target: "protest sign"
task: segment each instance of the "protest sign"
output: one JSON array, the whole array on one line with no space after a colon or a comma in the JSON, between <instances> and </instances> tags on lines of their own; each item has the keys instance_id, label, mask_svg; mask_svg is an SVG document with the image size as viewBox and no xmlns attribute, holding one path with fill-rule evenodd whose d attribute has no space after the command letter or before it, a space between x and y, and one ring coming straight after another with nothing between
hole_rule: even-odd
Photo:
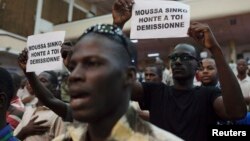
<instances>
[{"instance_id":1,"label":"protest sign","mask_svg":"<svg viewBox=\"0 0 250 141\"><path fill-rule=\"evenodd\" d=\"M170 1L153 0L151 1L140 0L136 0L132 10L131 25L130 38L133 39L137 39L160 38L166 38L185 37L187 36L187 32L190 24L190 10L189 5L184 4L180 2Z\"/></svg>"},{"instance_id":2,"label":"protest sign","mask_svg":"<svg viewBox=\"0 0 250 141\"><path fill-rule=\"evenodd\" d=\"M63 68L63 62L60 51L61 50L61 46L64 41L65 33L65 31L57 31L55 32L51 32L37 35L33 35L28 37L27 45L28 51L27 71L28 72L40 72L48 70L62 70Z\"/></svg>"}]
</instances>

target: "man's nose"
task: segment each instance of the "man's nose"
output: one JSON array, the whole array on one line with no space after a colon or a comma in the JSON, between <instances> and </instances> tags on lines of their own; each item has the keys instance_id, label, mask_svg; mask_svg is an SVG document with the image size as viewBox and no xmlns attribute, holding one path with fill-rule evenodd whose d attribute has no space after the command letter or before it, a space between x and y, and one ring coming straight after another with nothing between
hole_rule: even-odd
<instances>
[{"instance_id":1,"label":"man's nose","mask_svg":"<svg viewBox=\"0 0 250 141\"><path fill-rule=\"evenodd\" d=\"M181 58L179 57L177 57L176 62L181 62Z\"/></svg>"},{"instance_id":2,"label":"man's nose","mask_svg":"<svg viewBox=\"0 0 250 141\"><path fill-rule=\"evenodd\" d=\"M146 75L145 78L145 79L149 80L150 79L150 75Z\"/></svg>"},{"instance_id":3,"label":"man's nose","mask_svg":"<svg viewBox=\"0 0 250 141\"><path fill-rule=\"evenodd\" d=\"M178 58L173 62L176 64L181 64L182 61L181 61L180 57L176 57Z\"/></svg>"},{"instance_id":4,"label":"man's nose","mask_svg":"<svg viewBox=\"0 0 250 141\"><path fill-rule=\"evenodd\" d=\"M86 78L86 71L83 69L79 69L82 67L79 65L77 65L70 75L69 78L69 83L75 82L81 80L85 80Z\"/></svg>"},{"instance_id":5,"label":"man's nose","mask_svg":"<svg viewBox=\"0 0 250 141\"><path fill-rule=\"evenodd\" d=\"M208 73L208 69L203 69L202 72L204 73Z\"/></svg>"}]
</instances>

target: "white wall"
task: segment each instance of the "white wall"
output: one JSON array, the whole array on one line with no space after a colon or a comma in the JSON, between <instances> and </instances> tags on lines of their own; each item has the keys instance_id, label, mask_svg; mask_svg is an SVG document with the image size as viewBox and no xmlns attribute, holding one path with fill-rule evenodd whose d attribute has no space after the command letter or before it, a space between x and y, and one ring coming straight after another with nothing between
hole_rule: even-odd
<instances>
[{"instance_id":1,"label":"white wall","mask_svg":"<svg viewBox=\"0 0 250 141\"><path fill-rule=\"evenodd\" d=\"M20 36L12 33L10 33L0 29L0 50L5 50L7 46L8 47L11 47L10 52L17 53L21 52L26 46L26 38Z\"/></svg>"}]
</instances>

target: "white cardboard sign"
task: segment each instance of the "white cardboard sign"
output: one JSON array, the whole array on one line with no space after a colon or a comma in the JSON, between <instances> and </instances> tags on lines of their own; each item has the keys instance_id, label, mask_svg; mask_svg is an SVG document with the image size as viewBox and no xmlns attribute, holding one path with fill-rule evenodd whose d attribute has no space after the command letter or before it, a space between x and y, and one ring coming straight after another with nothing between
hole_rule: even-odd
<instances>
[{"instance_id":1,"label":"white cardboard sign","mask_svg":"<svg viewBox=\"0 0 250 141\"><path fill-rule=\"evenodd\" d=\"M190 6L182 3L173 1L150 0L144 1L146 0L136 0L132 10L130 39L137 39L160 38L166 38L185 37L187 36L187 32L190 24Z\"/></svg>"},{"instance_id":2,"label":"white cardboard sign","mask_svg":"<svg viewBox=\"0 0 250 141\"><path fill-rule=\"evenodd\" d=\"M60 52L62 43L64 42L65 32L66 31L57 31L55 32L51 32L42 34L34 35L28 37L27 45L28 51L27 71L28 72L40 72L48 70L62 70L63 68L63 60Z\"/></svg>"}]
</instances>

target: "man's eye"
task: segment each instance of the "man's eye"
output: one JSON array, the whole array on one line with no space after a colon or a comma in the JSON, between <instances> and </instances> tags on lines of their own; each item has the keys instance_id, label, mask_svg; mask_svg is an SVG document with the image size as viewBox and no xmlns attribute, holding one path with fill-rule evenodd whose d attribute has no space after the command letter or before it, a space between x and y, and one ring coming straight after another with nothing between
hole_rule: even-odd
<instances>
[{"instance_id":1,"label":"man's eye","mask_svg":"<svg viewBox=\"0 0 250 141\"><path fill-rule=\"evenodd\" d=\"M213 67L209 67L206 69L210 70L214 70L214 68Z\"/></svg>"},{"instance_id":2,"label":"man's eye","mask_svg":"<svg viewBox=\"0 0 250 141\"><path fill-rule=\"evenodd\" d=\"M40 79L40 81L44 83L48 81L44 79Z\"/></svg>"},{"instance_id":3,"label":"man's eye","mask_svg":"<svg viewBox=\"0 0 250 141\"><path fill-rule=\"evenodd\" d=\"M174 61L175 61L179 58L177 56L173 56L171 59Z\"/></svg>"},{"instance_id":4,"label":"man's eye","mask_svg":"<svg viewBox=\"0 0 250 141\"><path fill-rule=\"evenodd\" d=\"M185 60L189 60L189 56L182 56L182 59Z\"/></svg>"},{"instance_id":5,"label":"man's eye","mask_svg":"<svg viewBox=\"0 0 250 141\"><path fill-rule=\"evenodd\" d=\"M69 71L72 72L74 70L75 66L71 65L69 65L68 68Z\"/></svg>"},{"instance_id":6,"label":"man's eye","mask_svg":"<svg viewBox=\"0 0 250 141\"><path fill-rule=\"evenodd\" d=\"M87 61L85 65L89 67L98 67L102 64L100 62L96 61Z\"/></svg>"},{"instance_id":7,"label":"man's eye","mask_svg":"<svg viewBox=\"0 0 250 141\"><path fill-rule=\"evenodd\" d=\"M69 71L71 72L75 69L76 65L76 63L72 61L67 65L69 66L66 66Z\"/></svg>"}]
</instances>

